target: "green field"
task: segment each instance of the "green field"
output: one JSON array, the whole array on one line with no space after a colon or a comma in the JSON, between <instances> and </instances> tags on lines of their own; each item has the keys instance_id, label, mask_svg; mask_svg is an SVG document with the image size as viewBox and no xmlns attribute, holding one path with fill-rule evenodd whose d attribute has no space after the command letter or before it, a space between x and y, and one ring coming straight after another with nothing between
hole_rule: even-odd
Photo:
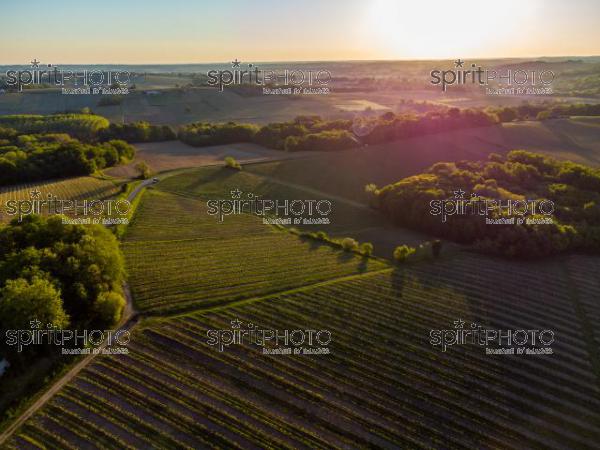
<instances>
[{"instance_id":1,"label":"green field","mask_svg":"<svg viewBox=\"0 0 600 450\"><path fill-rule=\"evenodd\" d=\"M530 121L510 123L499 126L461 130L413 138L341 152L334 152L313 158L290 161L279 161L248 166L247 170L255 174L264 175L288 182L299 184L361 202L368 202L363 187L369 183L383 186L420 172L437 162L443 161L474 160L485 160L490 152L503 153L516 149L521 149L545 153L551 156L594 166L600 165L600 139L600 117L562 119L539 122Z\"/></svg>"},{"instance_id":2,"label":"green field","mask_svg":"<svg viewBox=\"0 0 600 450\"><path fill-rule=\"evenodd\" d=\"M6 214L6 202L12 200L32 200L32 191L39 191L39 200L45 200L49 194L61 200L97 200L106 199L115 195L120 192L119 186L116 182L109 180L91 176L87 176L53 181L34 182L0 188L0 222L9 222L13 217Z\"/></svg>"},{"instance_id":3,"label":"green field","mask_svg":"<svg viewBox=\"0 0 600 450\"><path fill-rule=\"evenodd\" d=\"M158 190L199 198L203 200L214 199L231 199L230 191L238 189L245 195L249 193L264 199L279 200L292 200L296 199L307 200L314 199L319 200L324 199L332 201L331 225L308 225L299 227L309 230L322 230L333 233L353 229L361 229L380 225L385 220L364 204L347 197L339 197L330 192L312 188L308 179L303 179L299 184L285 181L281 178L273 178L255 173L260 171L263 164L247 165L245 170L239 171L226 170L221 167L208 167L192 170L172 177L168 177L157 186ZM303 168L305 164L320 164L321 158L312 158L305 160L287 161L281 166L292 170ZM305 172L307 178L311 175Z\"/></svg>"},{"instance_id":4,"label":"green field","mask_svg":"<svg viewBox=\"0 0 600 450\"><path fill-rule=\"evenodd\" d=\"M359 257L328 246L302 240L298 237L263 224L259 218L247 215L228 216L222 224L215 217L207 214L205 204L201 201L169 193L150 190L144 196L134 219L125 237L123 248L126 257L132 291L138 309L156 314L217 305L241 299L254 297L277 291L315 283L331 278L385 268L385 264L373 259Z\"/></svg>"},{"instance_id":5,"label":"green field","mask_svg":"<svg viewBox=\"0 0 600 450\"><path fill-rule=\"evenodd\" d=\"M264 225L256 216L245 215L227 216L222 223L206 213L205 199L226 197L232 188L286 198L303 190L252 174L215 167L194 170L166 178L144 194L122 244L136 306L142 317L134 328L128 355L98 357L16 432L8 445L17 448L357 448L496 448L593 449L600 439L600 336L594 325L600 317L600 258L574 255L539 262L519 263L458 251L432 261L395 266L377 259L367 259ZM431 330L453 330L458 319L494 330L553 330L552 355L490 355L477 344L453 345L445 351L429 342ZM270 330L329 330L329 355L264 355L260 347L248 344L227 346L221 351L208 343L207 330L231 330L233 320Z\"/></svg>"},{"instance_id":6,"label":"green field","mask_svg":"<svg viewBox=\"0 0 600 450\"><path fill-rule=\"evenodd\" d=\"M490 130L469 130L299 160L246 165L241 172L214 166L179 172L146 189L121 243L138 318L126 356L99 356L16 431L6 448L44 449L207 448L376 448L463 449L470 448L595 449L600 441L600 304L600 257L572 255L526 263L493 258L444 245L441 258L399 265L377 258L366 258L262 223L258 216L227 215L222 223L207 213L207 199L230 199L232 189L270 199L330 199L334 206L331 226L307 227L337 236L360 236L384 246L383 257L411 236L401 229L389 229L387 223L368 207L363 185L372 181L380 186L417 172L438 160L479 159L493 151L502 152L530 138L533 128L550 139L543 124L514 123L492 132L512 134L500 143ZM330 330L329 355L268 355L249 344L228 346L221 352L207 343L207 330L231 330L233 320L271 330ZM459 320L496 330L553 330L552 355L492 355L476 344L452 345L445 352L430 343L430 330L453 330ZM117 186L110 181L87 177L36 186L44 193L81 198L115 195ZM595 140L577 131L579 140L570 142L572 122L557 122L551 127L564 133L548 151L559 156L578 155L593 164ZM28 198L32 186L22 186L3 198ZM574 119L578 126L596 130L596 121Z\"/></svg>"},{"instance_id":7,"label":"green field","mask_svg":"<svg viewBox=\"0 0 600 450\"><path fill-rule=\"evenodd\" d=\"M210 311L142 323L133 336L129 355L99 358L54 398L43 410L19 430L11 443L24 448L79 448L92 445L107 448L195 448L207 446L225 448L478 448L595 448L600 436L600 389L597 369L588 360L593 351L583 326L593 305L577 300L572 288L573 277L600 273L598 259L572 257L563 262L513 264L465 254L451 261L364 274ZM486 355L482 347L468 345L451 347L445 353L428 343L430 329L448 329L459 319L498 328L554 329L556 337L553 356ZM233 345L220 352L207 344L207 329L228 329L234 319L272 329L327 329L332 333L329 355L264 355L251 345ZM599 298L600 284L580 286L580 298Z\"/></svg>"}]
</instances>

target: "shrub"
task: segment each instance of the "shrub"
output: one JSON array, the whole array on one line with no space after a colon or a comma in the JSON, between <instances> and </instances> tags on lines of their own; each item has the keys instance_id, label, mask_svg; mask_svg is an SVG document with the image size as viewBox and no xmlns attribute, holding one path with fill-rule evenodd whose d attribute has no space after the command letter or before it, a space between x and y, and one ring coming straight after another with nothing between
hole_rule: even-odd
<instances>
[{"instance_id":1,"label":"shrub","mask_svg":"<svg viewBox=\"0 0 600 450\"><path fill-rule=\"evenodd\" d=\"M232 156L228 156L224 158L225 167L233 169L239 170L243 169L239 162L236 161L235 158L231 157Z\"/></svg>"},{"instance_id":2,"label":"shrub","mask_svg":"<svg viewBox=\"0 0 600 450\"><path fill-rule=\"evenodd\" d=\"M144 161L140 161L135 165L135 169L138 171L140 180L141 179L148 179L151 175L151 170L147 163Z\"/></svg>"},{"instance_id":3,"label":"shrub","mask_svg":"<svg viewBox=\"0 0 600 450\"><path fill-rule=\"evenodd\" d=\"M93 304L93 311L95 315L95 319L97 323L107 327L118 322L122 315L126 302L122 295L113 291L108 292L101 292Z\"/></svg>"},{"instance_id":4,"label":"shrub","mask_svg":"<svg viewBox=\"0 0 600 450\"><path fill-rule=\"evenodd\" d=\"M371 256L373 252L374 247L373 246L371 243L365 242L366 243L362 243L359 248L359 252L365 256Z\"/></svg>"},{"instance_id":5,"label":"shrub","mask_svg":"<svg viewBox=\"0 0 600 450\"><path fill-rule=\"evenodd\" d=\"M393 255L394 259L398 262L403 262L411 255L415 253L416 249L412 247L410 247L406 245L397 246L393 253Z\"/></svg>"},{"instance_id":6,"label":"shrub","mask_svg":"<svg viewBox=\"0 0 600 450\"><path fill-rule=\"evenodd\" d=\"M328 235L323 231L319 231L315 233L315 238L322 241L328 241L329 239Z\"/></svg>"},{"instance_id":7,"label":"shrub","mask_svg":"<svg viewBox=\"0 0 600 450\"><path fill-rule=\"evenodd\" d=\"M348 237L344 238L340 241L340 244L344 251L357 251L359 246L357 241L352 238Z\"/></svg>"}]
</instances>

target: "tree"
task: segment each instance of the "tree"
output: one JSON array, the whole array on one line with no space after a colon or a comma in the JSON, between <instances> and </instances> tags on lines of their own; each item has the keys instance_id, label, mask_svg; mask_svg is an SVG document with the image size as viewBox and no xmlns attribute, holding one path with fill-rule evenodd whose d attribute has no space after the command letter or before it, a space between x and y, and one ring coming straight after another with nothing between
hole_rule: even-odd
<instances>
[{"instance_id":1,"label":"tree","mask_svg":"<svg viewBox=\"0 0 600 450\"><path fill-rule=\"evenodd\" d=\"M69 317L63 308L63 304L60 293L49 280L35 277L31 281L21 278L7 281L5 286L0 291L0 328L7 330L31 329L30 321L38 320L43 328L47 324L52 324L60 329L67 327L69 323Z\"/></svg>"},{"instance_id":2,"label":"tree","mask_svg":"<svg viewBox=\"0 0 600 450\"><path fill-rule=\"evenodd\" d=\"M370 183L366 185L365 186L364 190L368 198L369 204L372 208L377 208L378 204L378 196L379 192L375 183Z\"/></svg>"},{"instance_id":3,"label":"tree","mask_svg":"<svg viewBox=\"0 0 600 450\"><path fill-rule=\"evenodd\" d=\"M497 115L500 122L511 122L515 119L517 118L517 114L514 108L506 107L497 112Z\"/></svg>"},{"instance_id":4,"label":"tree","mask_svg":"<svg viewBox=\"0 0 600 450\"><path fill-rule=\"evenodd\" d=\"M545 111L541 111L537 114L536 119L536 120L541 121L549 119L551 116L551 112L546 110Z\"/></svg>"},{"instance_id":5,"label":"tree","mask_svg":"<svg viewBox=\"0 0 600 450\"><path fill-rule=\"evenodd\" d=\"M224 158L225 166L227 168L235 169L237 170L241 170L242 166L233 157L229 156L228 156Z\"/></svg>"},{"instance_id":6,"label":"tree","mask_svg":"<svg viewBox=\"0 0 600 450\"><path fill-rule=\"evenodd\" d=\"M38 278L47 280L60 291L62 306L70 318L70 323L74 328L91 326L96 327L98 313L96 303L103 293L113 292L120 293L125 274L124 261L114 234L105 227L98 225L81 226L63 224L61 216L54 216L47 219L37 215L25 216L21 222L16 219L0 230L0 286L20 278L27 280Z\"/></svg>"},{"instance_id":7,"label":"tree","mask_svg":"<svg viewBox=\"0 0 600 450\"><path fill-rule=\"evenodd\" d=\"M110 292L101 292L94 303L93 309L96 314L96 320L101 324L105 326L110 326L115 324L118 322L122 315L126 302L122 295L112 291Z\"/></svg>"},{"instance_id":8,"label":"tree","mask_svg":"<svg viewBox=\"0 0 600 450\"><path fill-rule=\"evenodd\" d=\"M365 256L371 256L374 248L372 244L367 242L364 243L362 243L359 248L360 253L364 255Z\"/></svg>"},{"instance_id":9,"label":"tree","mask_svg":"<svg viewBox=\"0 0 600 450\"><path fill-rule=\"evenodd\" d=\"M140 161L135 165L135 169L137 170L139 174L139 178L144 179L148 179L151 175L151 170L147 163L144 161Z\"/></svg>"},{"instance_id":10,"label":"tree","mask_svg":"<svg viewBox=\"0 0 600 450\"><path fill-rule=\"evenodd\" d=\"M354 251L358 249L358 242L350 237L345 237L347 238L342 239L340 243L341 247L346 251Z\"/></svg>"},{"instance_id":11,"label":"tree","mask_svg":"<svg viewBox=\"0 0 600 450\"><path fill-rule=\"evenodd\" d=\"M396 247L396 248L393 253L394 259L398 262L403 262L411 255L415 253L416 249L412 247L406 246L408 245L403 245Z\"/></svg>"}]
</instances>

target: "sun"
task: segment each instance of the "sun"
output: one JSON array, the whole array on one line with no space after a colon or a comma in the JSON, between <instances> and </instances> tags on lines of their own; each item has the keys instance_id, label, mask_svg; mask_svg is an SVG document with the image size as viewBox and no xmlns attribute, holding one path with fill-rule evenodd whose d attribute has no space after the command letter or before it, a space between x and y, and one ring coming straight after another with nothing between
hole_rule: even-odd
<instances>
[{"instance_id":1,"label":"sun","mask_svg":"<svg viewBox=\"0 0 600 450\"><path fill-rule=\"evenodd\" d=\"M460 2L428 0L404 2L393 0L374 0L368 7L365 17L365 31L375 53L384 53L389 58L404 58L427 59L466 57L473 55L483 56L487 53L495 53L504 48L508 49L518 47L520 38L527 39L525 25L536 9L537 0L525 2L518 0L504 0L501 7L491 9L487 2ZM507 50L506 54L513 53Z\"/></svg>"}]
</instances>

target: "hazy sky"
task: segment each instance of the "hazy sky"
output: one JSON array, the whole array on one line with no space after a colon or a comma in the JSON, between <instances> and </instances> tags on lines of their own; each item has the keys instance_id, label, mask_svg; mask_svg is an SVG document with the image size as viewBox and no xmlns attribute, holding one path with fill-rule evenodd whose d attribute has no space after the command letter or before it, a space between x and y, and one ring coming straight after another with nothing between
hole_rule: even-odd
<instances>
[{"instance_id":1,"label":"hazy sky","mask_svg":"<svg viewBox=\"0 0 600 450\"><path fill-rule=\"evenodd\" d=\"M253 0L220 0L211 2L196 0L107 0L93 1L71 0L14 0L0 4L0 64L26 64L33 58L52 63L190 63L226 61L236 58L245 61L375 59L407 59L587 55L600 55L600 0L503 0L499 2L454 0Z\"/></svg>"}]
</instances>

